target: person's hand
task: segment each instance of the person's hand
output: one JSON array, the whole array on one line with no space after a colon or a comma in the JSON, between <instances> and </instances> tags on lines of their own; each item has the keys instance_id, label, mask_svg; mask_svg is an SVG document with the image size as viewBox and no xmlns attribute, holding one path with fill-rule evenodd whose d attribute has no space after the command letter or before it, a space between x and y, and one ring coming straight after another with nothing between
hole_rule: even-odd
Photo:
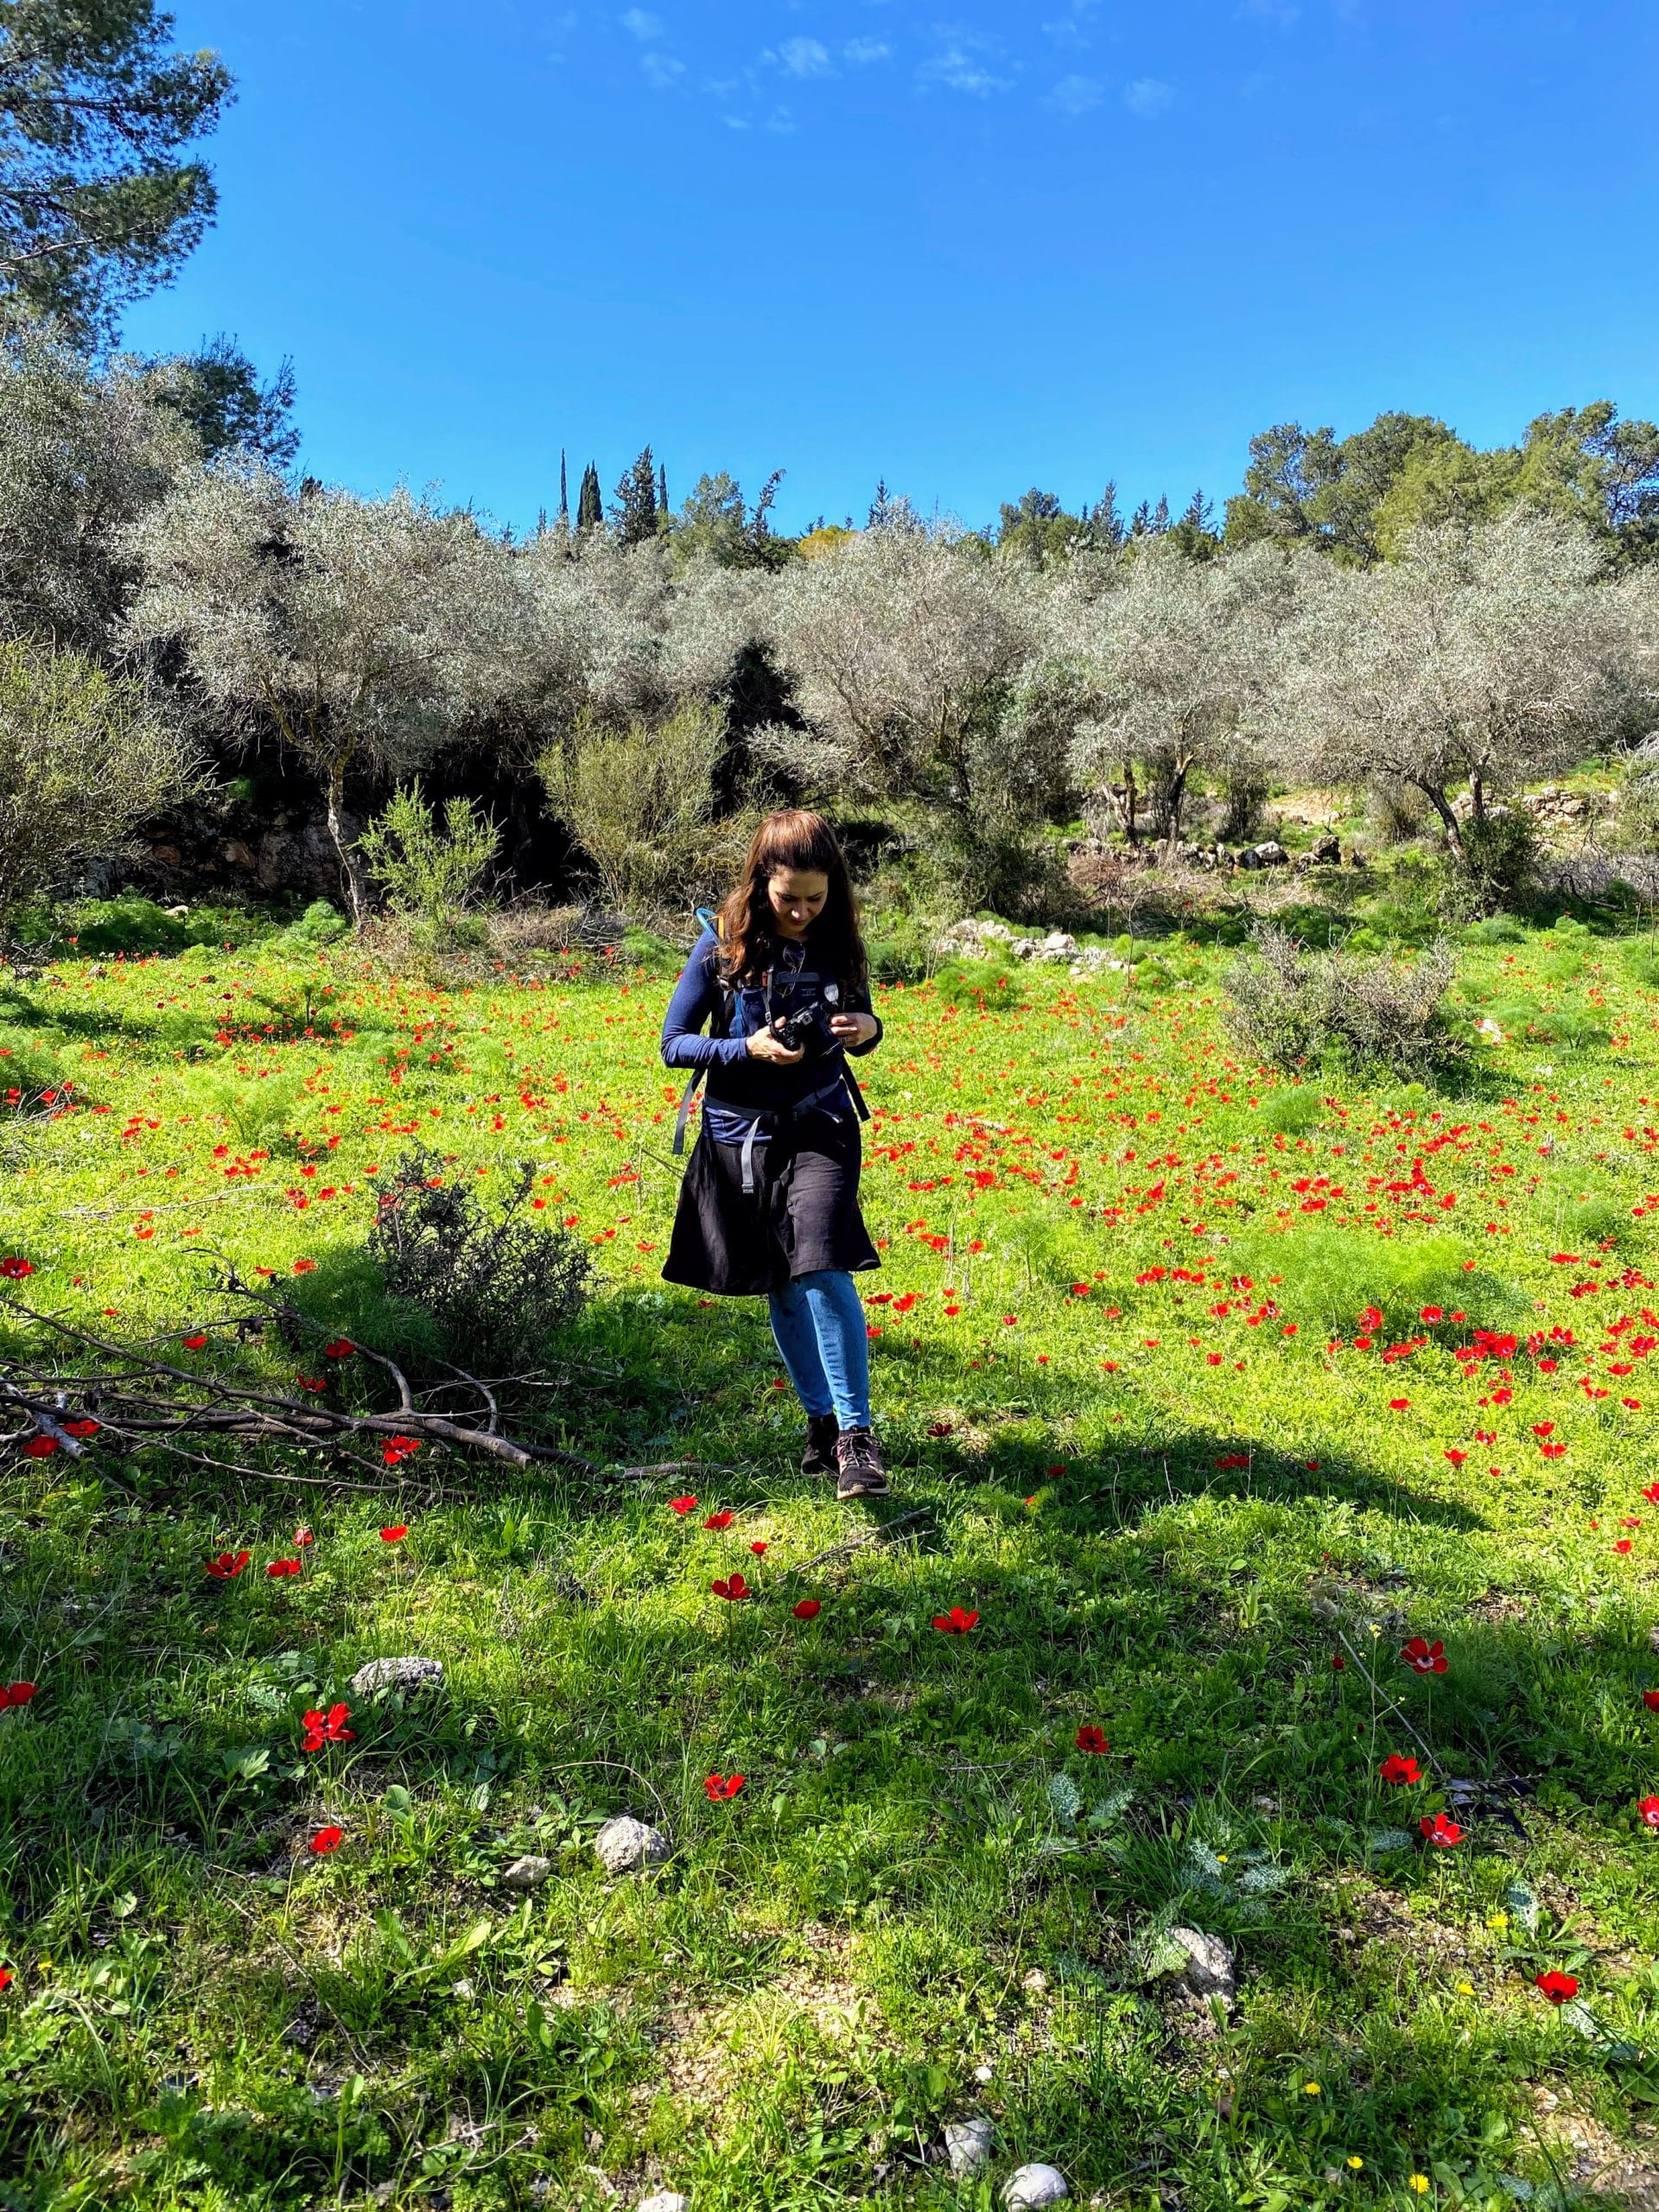
<instances>
[{"instance_id":1,"label":"person's hand","mask_svg":"<svg viewBox=\"0 0 1659 2212\"><path fill-rule=\"evenodd\" d=\"M832 1017L830 1025L832 1033L845 1046L861 1045L877 1035L879 1025L873 1015L862 1013L838 1014Z\"/></svg>"},{"instance_id":2,"label":"person's hand","mask_svg":"<svg viewBox=\"0 0 1659 2212\"><path fill-rule=\"evenodd\" d=\"M804 1048L791 1049L768 1028L749 1034L746 1041L747 1056L772 1064L791 1066L804 1058Z\"/></svg>"}]
</instances>

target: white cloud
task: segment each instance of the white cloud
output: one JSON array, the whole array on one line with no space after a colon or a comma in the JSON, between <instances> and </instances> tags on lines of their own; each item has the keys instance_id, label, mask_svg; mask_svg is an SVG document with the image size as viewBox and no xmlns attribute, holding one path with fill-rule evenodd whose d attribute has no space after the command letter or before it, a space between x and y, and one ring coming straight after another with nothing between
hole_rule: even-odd
<instances>
[{"instance_id":1,"label":"white cloud","mask_svg":"<svg viewBox=\"0 0 1659 2212\"><path fill-rule=\"evenodd\" d=\"M1141 78L1133 81L1124 91L1124 102L1132 112L1146 119L1152 119L1164 113L1173 101L1173 89L1168 84L1154 78Z\"/></svg>"},{"instance_id":2,"label":"white cloud","mask_svg":"<svg viewBox=\"0 0 1659 2212\"><path fill-rule=\"evenodd\" d=\"M636 7L630 10L619 18L623 27L641 41L648 41L661 35L665 27L661 17L647 10Z\"/></svg>"},{"instance_id":3,"label":"white cloud","mask_svg":"<svg viewBox=\"0 0 1659 2212\"><path fill-rule=\"evenodd\" d=\"M785 106L778 106L767 118L764 126L767 131L779 135L787 135L793 132L795 126L791 111Z\"/></svg>"},{"instance_id":4,"label":"white cloud","mask_svg":"<svg viewBox=\"0 0 1659 2212\"><path fill-rule=\"evenodd\" d=\"M830 58L827 48L818 41L806 37L797 37L783 42L779 50L782 65L790 74L801 77L828 73L831 68Z\"/></svg>"},{"instance_id":5,"label":"white cloud","mask_svg":"<svg viewBox=\"0 0 1659 2212\"><path fill-rule=\"evenodd\" d=\"M684 74L685 65L677 59L653 52L642 56L641 65L647 79L657 89L669 89Z\"/></svg>"},{"instance_id":6,"label":"white cloud","mask_svg":"<svg viewBox=\"0 0 1659 2212\"><path fill-rule=\"evenodd\" d=\"M885 41L861 37L846 42L842 48L842 56L848 62L857 65L872 64L889 58L892 49Z\"/></svg>"},{"instance_id":7,"label":"white cloud","mask_svg":"<svg viewBox=\"0 0 1659 2212\"><path fill-rule=\"evenodd\" d=\"M959 41L948 46L923 67L921 74L925 81L937 82L951 90L983 98L993 92L1007 89L1012 80L995 74L983 60Z\"/></svg>"},{"instance_id":8,"label":"white cloud","mask_svg":"<svg viewBox=\"0 0 1659 2212\"><path fill-rule=\"evenodd\" d=\"M1064 78L1054 86L1050 97L1051 104L1068 114L1078 117L1099 105L1106 89L1100 79L1073 74Z\"/></svg>"}]
</instances>

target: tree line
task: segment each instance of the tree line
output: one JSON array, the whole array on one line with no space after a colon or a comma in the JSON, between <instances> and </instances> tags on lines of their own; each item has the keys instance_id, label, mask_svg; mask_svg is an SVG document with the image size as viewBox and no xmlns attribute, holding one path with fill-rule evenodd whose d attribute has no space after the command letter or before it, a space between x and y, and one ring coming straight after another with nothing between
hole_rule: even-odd
<instances>
[{"instance_id":1,"label":"tree line","mask_svg":"<svg viewBox=\"0 0 1659 2212\"><path fill-rule=\"evenodd\" d=\"M1062 520L1028 499L994 537L930 521L884 490L864 525L774 535L769 486L752 507L730 480L704 480L664 531L661 471L642 454L607 520L560 514L521 540L407 492L369 499L296 474L268 441L232 437L179 365L92 361L34 326L0 343L0 720L6 730L0 900L67 874L165 798L244 748L278 743L316 775L353 906L367 907L355 827L368 792L470 751L535 775L607 893L646 906L705 887L748 810L785 795L882 822L945 899L1013 907L1039 902L1063 828L1084 814L1130 842L1181 840L1196 788L1249 799L1283 776L1416 792L1457 861L1473 867L1503 835L1503 793L1592 752L1637 746L1659 726L1659 565L1632 557L1618 514L1522 491L1491 515L1425 518L1366 560L1332 544L1335 508L1303 500L1306 524L1204 534L1198 516L1118 529L1103 501L1058 551L1030 537ZM1552 463L1548 486L1584 481Z\"/></svg>"},{"instance_id":2,"label":"tree line","mask_svg":"<svg viewBox=\"0 0 1659 2212\"><path fill-rule=\"evenodd\" d=\"M729 473L704 474L675 508L664 467L647 445L605 501L594 461L524 538L430 499L361 498L298 473L291 365L265 381L228 337L180 359L143 361L114 350L124 305L174 272L213 215L213 184L200 150L232 88L217 56L172 50L173 22L149 0L0 0L0 909L115 850L137 823L250 748L276 744L315 774L354 911L368 904L357 827L388 784L470 754L536 778L608 899L645 911L707 887L753 808L784 795L870 817L943 899L1036 907L1080 813L1131 844L1180 842L1198 789L1222 795L1237 834L1272 779L1290 776L1414 794L1460 868L1500 875L1516 828L1502 795L1592 750L1639 749L1659 725L1659 429L1602 401L1538 416L1514 445L1480 450L1435 417L1390 412L1352 435L1281 423L1253 438L1239 492L1122 511L1112 483L1076 508L1035 487L973 531L879 485L866 516L789 535L776 527L777 471L752 500Z\"/></svg>"}]
</instances>

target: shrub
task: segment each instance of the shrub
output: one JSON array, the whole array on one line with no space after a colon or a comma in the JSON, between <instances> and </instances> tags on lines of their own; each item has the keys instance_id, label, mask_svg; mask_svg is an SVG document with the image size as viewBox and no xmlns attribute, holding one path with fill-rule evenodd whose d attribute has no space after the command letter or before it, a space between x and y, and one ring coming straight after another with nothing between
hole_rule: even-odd
<instances>
[{"instance_id":1,"label":"shrub","mask_svg":"<svg viewBox=\"0 0 1659 2212\"><path fill-rule=\"evenodd\" d=\"M300 917L282 933L283 946L302 951L336 943L350 932L352 923L327 899L317 899L308 906Z\"/></svg>"},{"instance_id":2,"label":"shrub","mask_svg":"<svg viewBox=\"0 0 1659 2212\"><path fill-rule=\"evenodd\" d=\"M75 653L17 640L0 642L0 924L14 904L31 893L50 892L86 865L125 850L136 825L183 794L197 772L186 742L157 715L141 687L108 674Z\"/></svg>"},{"instance_id":3,"label":"shrub","mask_svg":"<svg viewBox=\"0 0 1659 2212\"><path fill-rule=\"evenodd\" d=\"M364 834L358 845L370 878L385 892L391 912L410 925L416 943L436 951L464 941L485 941L480 914L485 904L485 883L499 851L499 834L493 822L462 797L451 798L445 804L442 825L417 782L398 789L385 810Z\"/></svg>"},{"instance_id":4,"label":"shrub","mask_svg":"<svg viewBox=\"0 0 1659 2212\"><path fill-rule=\"evenodd\" d=\"M1532 883L1536 873L1539 836L1532 817L1521 809L1497 808L1464 823L1461 833L1461 853L1454 856L1455 872L1484 907L1498 907L1517 897Z\"/></svg>"},{"instance_id":5,"label":"shrub","mask_svg":"<svg viewBox=\"0 0 1659 2212\"><path fill-rule=\"evenodd\" d=\"M1290 1070L1329 1056L1359 1065L1378 1065L1410 1077L1458 1065L1467 1056L1468 1046L1452 1032L1443 1001L1455 976L1455 956L1443 940L1413 962L1359 957L1341 950L1313 954L1281 929L1265 924L1254 935L1255 953L1233 966L1223 981L1231 1004L1227 1020L1241 1048L1267 1063Z\"/></svg>"},{"instance_id":6,"label":"shrub","mask_svg":"<svg viewBox=\"0 0 1659 2212\"><path fill-rule=\"evenodd\" d=\"M1526 944L1529 940L1529 932L1517 918L1509 913L1499 913L1468 924L1463 933L1465 941L1471 944L1510 945Z\"/></svg>"},{"instance_id":7,"label":"shrub","mask_svg":"<svg viewBox=\"0 0 1659 2212\"><path fill-rule=\"evenodd\" d=\"M700 702L689 702L658 728L637 720L620 730L580 716L563 741L543 756L537 766L552 813L567 825L590 861L604 903L633 919L652 922L683 915L687 909L715 894L741 855L747 824L741 819L716 819L715 780L727 746L724 715Z\"/></svg>"},{"instance_id":8,"label":"shrub","mask_svg":"<svg viewBox=\"0 0 1659 2212\"><path fill-rule=\"evenodd\" d=\"M1455 1236L1437 1235L1383 1239L1300 1224L1292 1236L1273 1230L1251 1230L1234 1240L1229 1252L1229 1268L1249 1275L1260 1292L1268 1288L1285 1313L1307 1327L1315 1325L1336 1337L1351 1334L1361 1311L1372 1305L1382 1311L1388 1337L1422 1333L1421 1311L1439 1307L1446 1316L1461 1310L1478 1326L1525 1328L1528 1308L1515 1288L1484 1272L1465 1269L1464 1245Z\"/></svg>"},{"instance_id":9,"label":"shrub","mask_svg":"<svg viewBox=\"0 0 1659 2212\"><path fill-rule=\"evenodd\" d=\"M470 1367L503 1374L534 1365L543 1354L548 1337L574 1319L586 1303L594 1274L586 1249L560 1230L540 1225L520 1211L534 1183L535 1169L526 1164L504 1209L493 1217L465 1185L450 1178L442 1157L421 1147L403 1155L379 1185L378 1214L369 1238L369 1251L382 1270L387 1293L416 1306L436 1320L454 1351Z\"/></svg>"}]
</instances>

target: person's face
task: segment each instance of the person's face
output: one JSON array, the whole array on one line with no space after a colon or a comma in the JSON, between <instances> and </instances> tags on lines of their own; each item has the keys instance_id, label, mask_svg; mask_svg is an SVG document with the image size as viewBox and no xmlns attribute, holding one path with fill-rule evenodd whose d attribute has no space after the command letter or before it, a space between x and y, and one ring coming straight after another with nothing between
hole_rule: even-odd
<instances>
[{"instance_id":1,"label":"person's face","mask_svg":"<svg viewBox=\"0 0 1659 2212\"><path fill-rule=\"evenodd\" d=\"M779 938L798 942L824 908L829 891L829 879L820 871L779 870L769 877L767 887L772 926Z\"/></svg>"}]
</instances>

